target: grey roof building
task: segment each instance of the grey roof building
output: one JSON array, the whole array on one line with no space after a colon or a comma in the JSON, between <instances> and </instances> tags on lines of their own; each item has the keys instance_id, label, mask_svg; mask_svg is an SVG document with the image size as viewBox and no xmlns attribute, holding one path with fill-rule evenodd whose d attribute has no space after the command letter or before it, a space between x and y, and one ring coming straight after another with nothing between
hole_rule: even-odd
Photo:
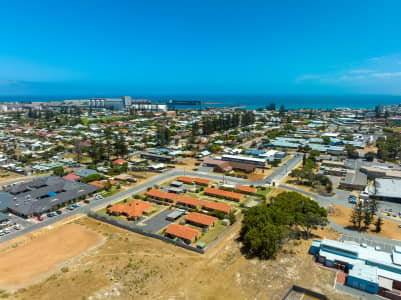
<instances>
[{"instance_id":1,"label":"grey roof building","mask_svg":"<svg viewBox=\"0 0 401 300\"><path fill-rule=\"evenodd\" d=\"M9 211L22 216L30 216L42 213L50 210L69 201L94 193L98 188L98 187L91 185L75 182L70 180L66 180L57 176L50 176L38 178L30 182L17 184L5 189L5 191L9 193L12 198L8 203L8 207Z\"/></svg>"},{"instance_id":2,"label":"grey roof building","mask_svg":"<svg viewBox=\"0 0 401 300\"><path fill-rule=\"evenodd\" d=\"M358 171L353 171L349 170L346 174L341 180L340 183L340 188L359 190L364 190L367 184L367 175L357 170Z\"/></svg>"},{"instance_id":3,"label":"grey roof building","mask_svg":"<svg viewBox=\"0 0 401 300\"><path fill-rule=\"evenodd\" d=\"M74 172L74 174L81 177L82 178L84 178L91 175L96 174L101 174L95 170L91 169L83 168L85 169L81 169Z\"/></svg>"},{"instance_id":4,"label":"grey roof building","mask_svg":"<svg viewBox=\"0 0 401 300\"><path fill-rule=\"evenodd\" d=\"M7 210L9 201L14 198L13 197L13 196L6 192L2 191L0 191L0 211L4 211Z\"/></svg>"},{"instance_id":5,"label":"grey roof building","mask_svg":"<svg viewBox=\"0 0 401 300\"><path fill-rule=\"evenodd\" d=\"M401 201L401 179L393 179L377 178L379 179L375 179L375 181L373 185L369 187L369 196L372 197L379 198L383 200L390 200Z\"/></svg>"}]
</instances>

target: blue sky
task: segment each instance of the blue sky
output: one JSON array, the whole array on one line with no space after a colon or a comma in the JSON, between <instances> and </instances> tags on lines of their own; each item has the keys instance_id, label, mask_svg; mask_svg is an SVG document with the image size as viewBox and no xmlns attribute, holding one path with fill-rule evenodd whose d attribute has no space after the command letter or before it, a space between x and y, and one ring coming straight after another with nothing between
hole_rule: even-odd
<instances>
[{"instance_id":1,"label":"blue sky","mask_svg":"<svg viewBox=\"0 0 401 300\"><path fill-rule=\"evenodd\" d=\"M82 0L34 1L2 0L0 5L0 94L54 95L101 94L188 94L192 95L235 94L401 94L401 1L336 0L250 1L221 0L145 1L97 1Z\"/></svg>"}]
</instances>

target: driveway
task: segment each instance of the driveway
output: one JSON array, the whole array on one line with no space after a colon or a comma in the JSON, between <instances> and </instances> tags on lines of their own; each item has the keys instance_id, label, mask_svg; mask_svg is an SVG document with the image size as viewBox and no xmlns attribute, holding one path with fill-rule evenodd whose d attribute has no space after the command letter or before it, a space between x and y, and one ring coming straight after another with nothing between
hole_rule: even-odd
<instances>
[{"instance_id":1,"label":"driveway","mask_svg":"<svg viewBox=\"0 0 401 300\"><path fill-rule=\"evenodd\" d=\"M166 220L167 215L169 215L174 210L169 210L167 209L146 220L139 224L136 224L136 226L146 232L150 233L154 233L154 234L160 231L164 228L174 222Z\"/></svg>"}]
</instances>

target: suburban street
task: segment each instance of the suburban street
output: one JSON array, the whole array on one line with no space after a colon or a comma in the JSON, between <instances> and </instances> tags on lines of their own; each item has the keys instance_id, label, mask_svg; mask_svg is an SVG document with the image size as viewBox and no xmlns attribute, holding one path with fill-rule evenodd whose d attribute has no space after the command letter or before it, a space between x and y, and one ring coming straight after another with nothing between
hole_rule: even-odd
<instances>
[{"instance_id":1,"label":"suburban street","mask_svg":"<svg viewBox=\"0 0 401 300\"><path fill-rule=\"evenodd\" d=\"M50 218L46 217L43 221L34 224L29 222L25 219L13 215L12 220L22 225L24 228L18 231L14 230L9 234L0 237L0 243L8 241L41 228L45 227L69 217L79 214L86 214L92 210L96 210L136 194L144 192L148 188L166 181L178 176L190 176L199 177L231 184L260 185L276 183L281 187L304 194L316 200L322 206L326 207L331 204L335 204L351 208L354 206L348 202L349 191L335 189L335 196L327 197L314 194L294 187L279 183L293 168L301 162L302 156L296 154L263 180L253 182L243 179L222 175L178 169L173 169L152 177L147 182L120 192L119 193L100 200L93 200L88 204L84 204L72 211L65 210L65 213ZM379 202L379 209L392 208L396 211L401 211L401 204L384 202ZM346 230L331 221L331 225L337 230L355 237L360 238L362 234ZM24 178L2 183L1 182L0 186L29 180L31 178ZM371 238L381 243L385 243L387 239L378 238L366 235L366 238Z\"/></svg>"}]
</instances>

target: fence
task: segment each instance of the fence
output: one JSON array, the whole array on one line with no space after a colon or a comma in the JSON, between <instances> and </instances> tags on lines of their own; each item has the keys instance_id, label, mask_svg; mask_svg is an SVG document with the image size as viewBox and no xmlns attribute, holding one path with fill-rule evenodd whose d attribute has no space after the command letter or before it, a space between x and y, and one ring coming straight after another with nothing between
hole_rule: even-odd
<instances>
[{"instance_id":1,"label":"fence","mask_svg":"<svg viewBox=\"0 0 401 300\"><path fill-rule=\"evenodd\" d=\"M159 235L143 231L142 229L134 227L135 225L101 214L95 213L91 211L91 212L88 213L88 216L97 220L102 221L121 228L140 234L146 236L158 239L175 245L186 249L192 251L202 254L204 254L205 250L190 246L178 241L173 240Z\"/></svg>"},{"instance_id":2,"label":"fence","mask_svg":"<svg viewBox=\"0 0 401 300\"><path fill-rule=\"evenodd\" d=\"M329 299L324 295L305 288L295 285L294 284L291 288L285 295L282 299L283 300L290 300L291 298L291 293L294 292L302 294L305 296L309 296L313 298L314 299L325 300ZM306 297L305 297L301 299L308 298Z\"/></svg>"}]
</instances>

